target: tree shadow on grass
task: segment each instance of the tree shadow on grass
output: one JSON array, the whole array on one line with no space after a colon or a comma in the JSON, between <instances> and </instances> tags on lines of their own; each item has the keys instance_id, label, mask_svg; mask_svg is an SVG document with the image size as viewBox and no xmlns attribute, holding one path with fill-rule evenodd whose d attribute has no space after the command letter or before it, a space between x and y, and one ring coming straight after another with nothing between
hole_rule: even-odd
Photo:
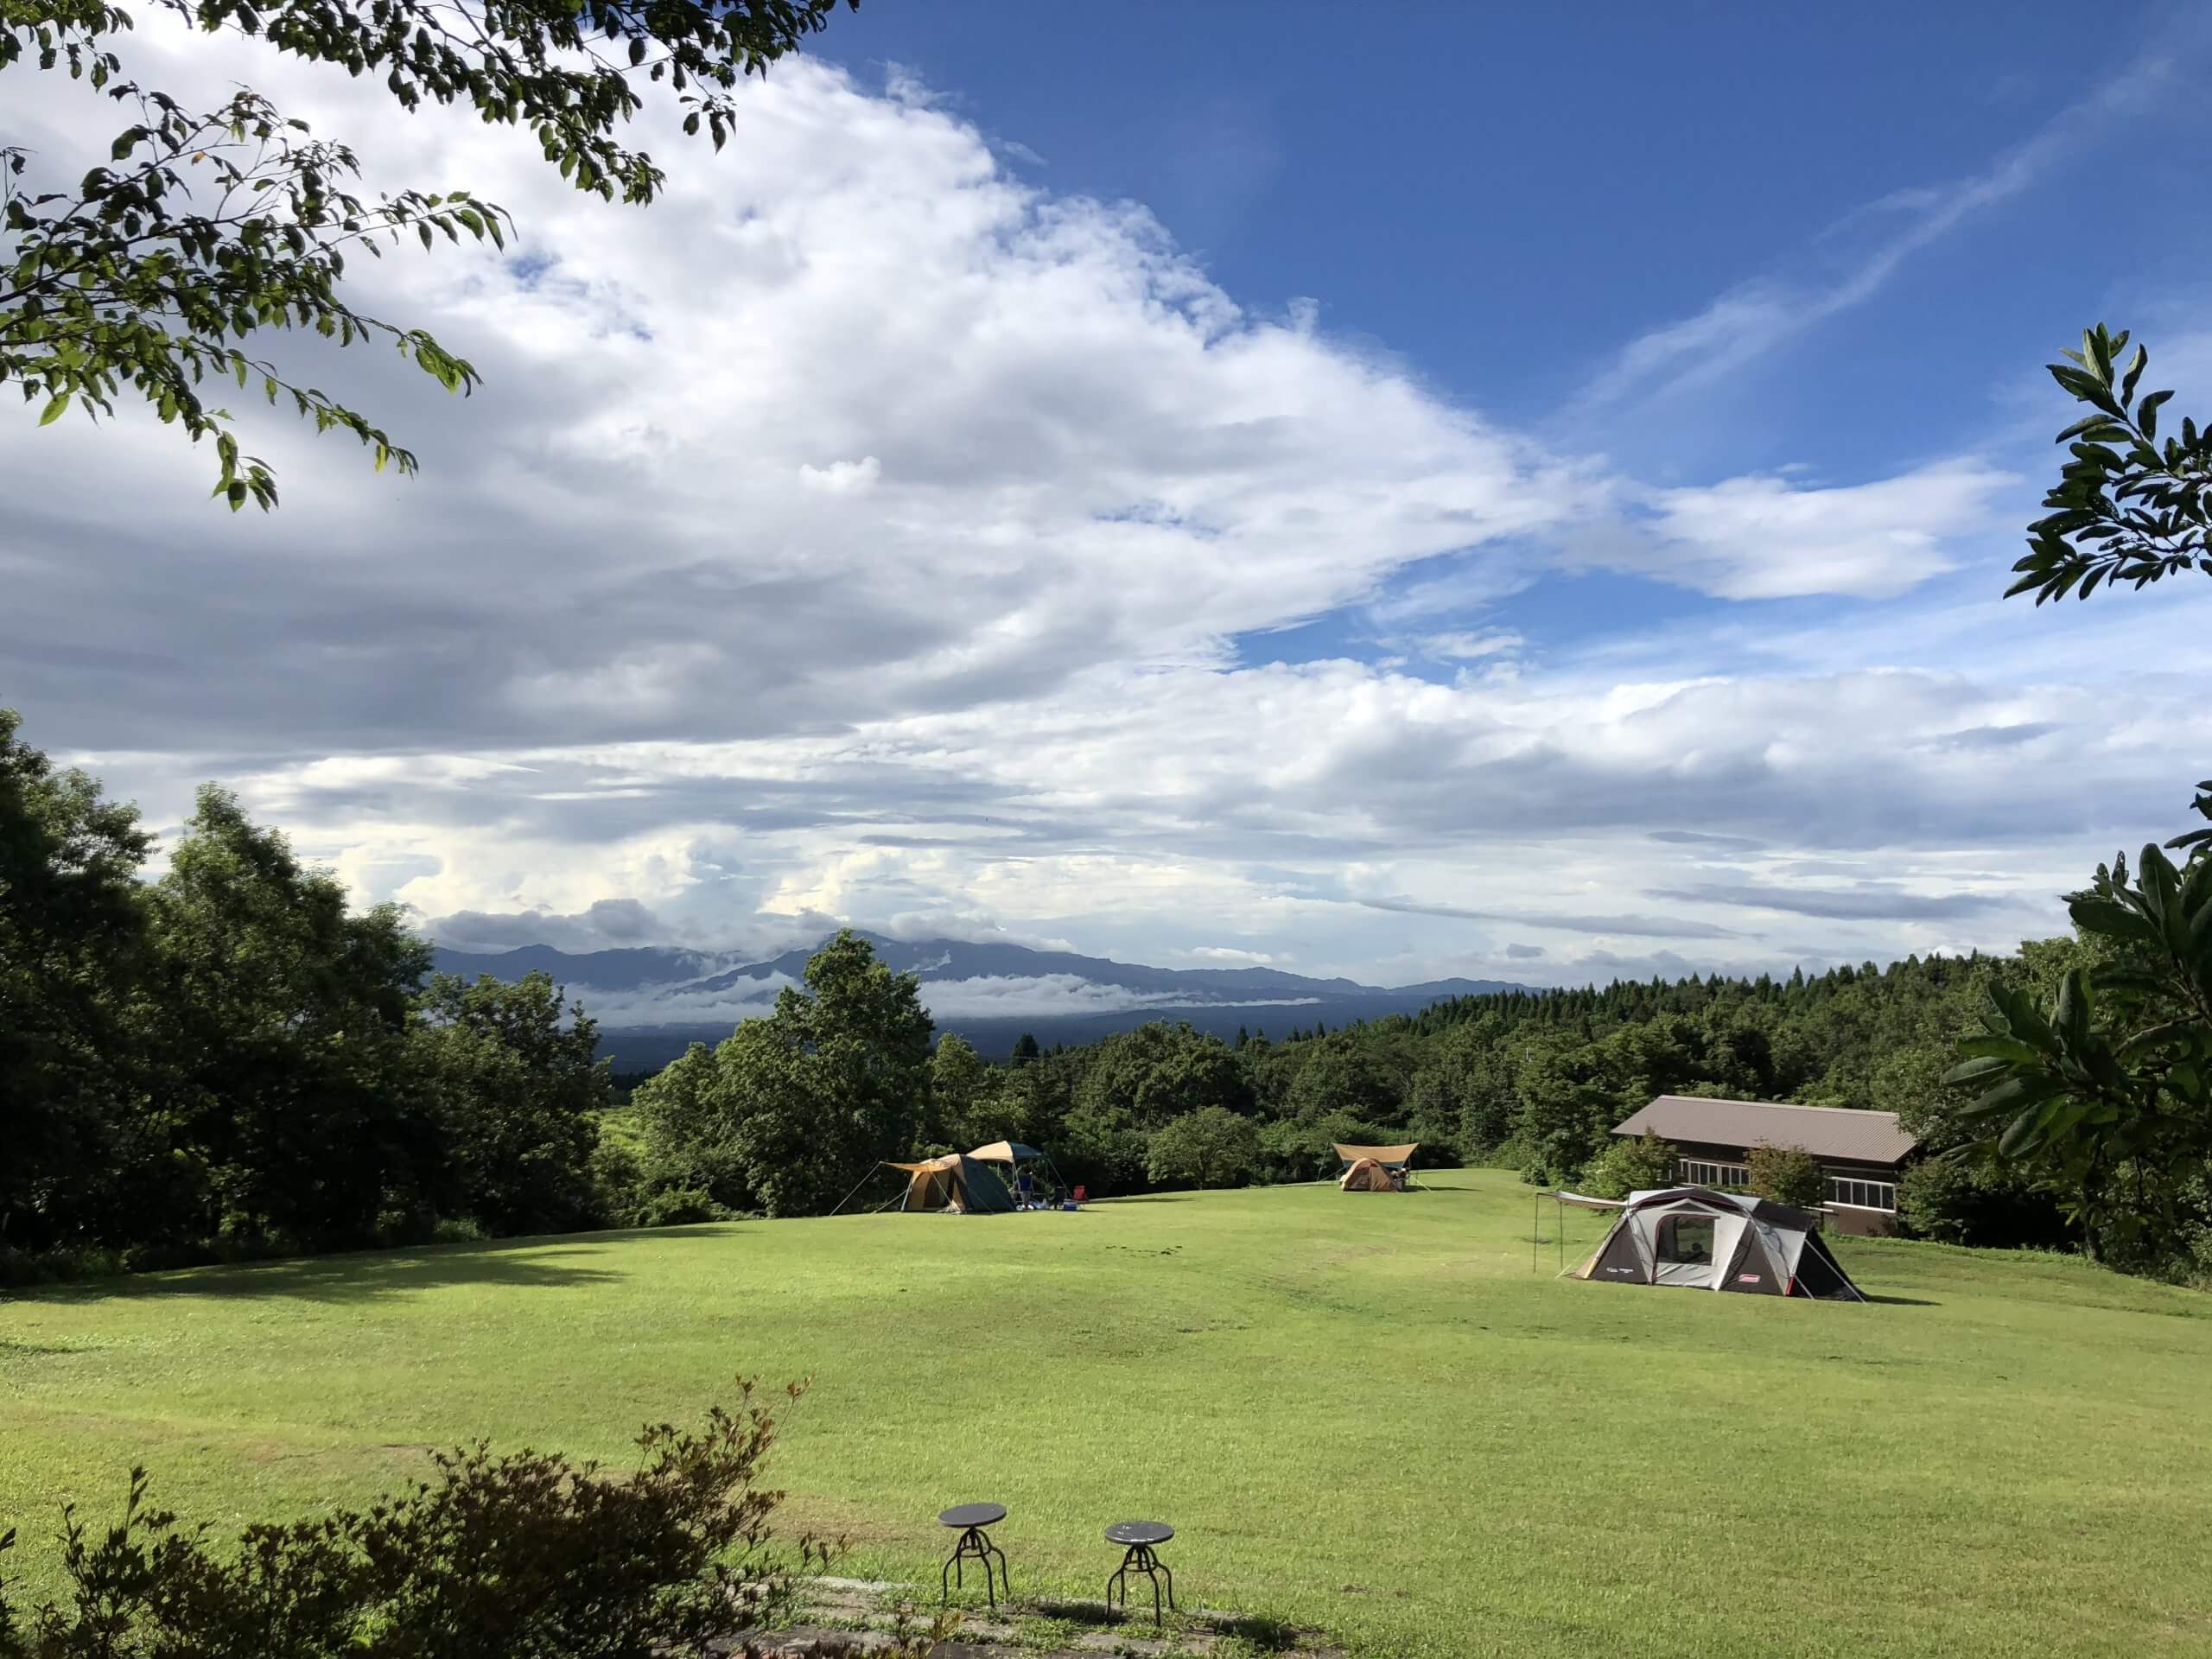
<instances>
[{"instance_id":1,"label":"tree shadow on grass","mask_svg":"<svg viewBox=\"0 0 2212 1659\"><path fill-rule=\"evenodd\" d=\"M1088 1200L1086 1205L1144 1204L1186 1201L1196 1195L1187 1192L1162 1192L1157 1193L1120 1195Z\"/></svg>"},{"instance_id":2,"label":"tree shadow on grass","mask_svg":"<svg viewBox=\"0 0 2212 1659\"><path fill-rule=\"evenodd\" d=\"M286 1298L341 1304L370 1302L448 1287L474 1285L536 1288L575 1287L611 1281L621 1276L608 1266L585 1265L594 1258L612 1258L623 1243L643 1236L680 1236L705 1229L671 1228L587 1235L492 1241L308 1257L129 1275L42 1287L18 1294L23 1300L79 1303L150 1297Z\"/></svg>"}]
</instances>

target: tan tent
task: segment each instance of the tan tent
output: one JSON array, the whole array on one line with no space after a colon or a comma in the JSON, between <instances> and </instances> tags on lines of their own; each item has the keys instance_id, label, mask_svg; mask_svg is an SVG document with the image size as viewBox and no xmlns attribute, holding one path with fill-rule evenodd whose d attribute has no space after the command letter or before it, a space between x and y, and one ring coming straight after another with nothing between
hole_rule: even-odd
<instances>
[{"instance_id":1,"label":"tan tent","mask_svg":"<svg viewBox=\"0 0 2212 1659\"><path fill-rule=\"evenodd\" d=\"M1367 1146L1332 1142L1344 1166L1338 1181L1341 1192L1405 1191L1411 1181L1409 1165L1419 1142L1391 1146Z\"/></svg>"},{"instance_id":2,"label":"tan tent","mask_svg":"<svg viewBox=\"0 0 2212 1659\"><path fill-rule=\"evenodd\" d=\"M966 1154L953 1153L931 1160L912 1163L891 1162L887 1166L905 1173L911 1178L899 1208L906 1211L948 1210L968 1213L1000 1213L1014 1210L1014 1202L1003 1180L993 1170Z\"/></svg>"},{"instance_id":3,"label":"tan tent","mask_svg":"<svg viewBox=\"0 0 2212 1659\"><path fill-rule=\"evenodd\" d=\"M1388 1192L1402 1190L1391 1171L1375 1159L1363 1157L1354 1160L1345 1171L1339 1182L1340 1190L1346 1192Z\"/></svg>"}]
</instances>

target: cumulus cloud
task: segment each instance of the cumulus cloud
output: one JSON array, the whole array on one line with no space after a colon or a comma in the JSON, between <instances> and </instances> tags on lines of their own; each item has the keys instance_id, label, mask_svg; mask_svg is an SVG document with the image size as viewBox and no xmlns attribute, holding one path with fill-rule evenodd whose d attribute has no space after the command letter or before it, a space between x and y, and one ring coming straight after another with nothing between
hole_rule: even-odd
<instances>
[{"instance_id":1,"label":"cumulus cloud","mask_svg":"<svg viewBox=\"0 0 2212 1659\"><path fill-rule=\"evenodd\" d=\"M1491 420L1294 307L1280 316L1240 304L1141 207L1061 194L1010 171L995 143L906 76L882 91L810 61L748 86L721 158L650 123L639 136L670 168L667 197L642 214L569 193L518 135L439 111L395 122L378 90L194 37L151 16L130 45L151 83L248 79L366 149L388 182L472 184L518 213L519 247L377 261L357 276L367 308L429 325L487 375L464 404L375 354L303 352L315 379L360 400L425 455L423 480L376 479L337 442L251 414L247 441L283 468L287 505L267 520L210 511L200 457L152 421L0 426L1 650L32 739L90 762L171 823L194 778L222 777L367 899L410 903L451 941L771 950L857 920L902 938L1001 938L1147 960L1279 961L1390 984L1528 963L1558 979L1692 958L1613 957L1608 939L1709 944L1711 963L1784 961L1764 906L1710 916L1648 914L1642 894L1853 887L1786 862L1878 849L1909 892L1983 893L1988 908L1821 914L1839 957L2008 940L2100 855L2175 817L2170 753L2212 739L2196 684L2144 665L2191 662L2208 610L2186 595L2120 620L2006 618L1943 587L2005 481L1993 464L1961 459L1887 480L1818 484L1770 473L1656 490ZM1507 608L1562 563L1658 576L1726 601L1604 649L1558 644ZM1389 633L1425 672L1340 656L1275 661L1268 642L1319 617ZM47 76L26 86L54 152L99 156L112 111ZM931 995L1038 1011L1090 991L981 982ZM1942 592L1853 623L1791 596ZM772 993L751 982L663 1018L721 1020ZM2138 720L2107 718L2119 675Z\"/></svg>"}]
</instances>

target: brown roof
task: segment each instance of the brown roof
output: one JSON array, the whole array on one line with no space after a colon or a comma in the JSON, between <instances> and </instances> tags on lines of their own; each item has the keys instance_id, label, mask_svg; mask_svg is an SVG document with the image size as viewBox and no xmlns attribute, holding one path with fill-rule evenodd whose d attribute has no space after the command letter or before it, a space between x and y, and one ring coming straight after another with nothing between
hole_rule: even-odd
<instances>
[{"instance_id":1,"label":"brown roof","mask_svg":"<svg viewBox=\"0 0 2212 1659\"><path fill-rule=\"evenodd\" d=\"M1896 1113L1841 1108L1700 1098L1662 1095L1614 1128L1616 1135L1638 1136L1651 1129L1670 1141L1748 1147L1762 1143L1799 1147L1818 1158L1876 1164L1897 1164L1915 1148L1916 1139L1901 1128Z\"/></svg>"}]
</instances>

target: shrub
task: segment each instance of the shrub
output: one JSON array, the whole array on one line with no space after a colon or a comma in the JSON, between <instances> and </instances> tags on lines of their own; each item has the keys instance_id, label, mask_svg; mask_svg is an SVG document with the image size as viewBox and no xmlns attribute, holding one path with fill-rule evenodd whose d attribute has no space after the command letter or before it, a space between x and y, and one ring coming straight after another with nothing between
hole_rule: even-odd
<instances>
[{"instance_id":1,"label":"shrub","mask_svg":"<svg viewBox=\"0 0 2212 1659\"><path fill-rule=\"evenodd\" d=\"M1953 1243L1991 1247L2059 1247L2069 1243L2069 1228L2056 1199L2007 1168L1961 1153L1924 1159L1905 1172L1897 1186L1897 1216L1912 1236Z\"/></svg>"},{"instance_id":2,"label":"shrub","mask_svg":"<svg viewBox=\"0 0 2212 1659\"><path fill-rule=\"evenodd\" d=\"M1234 1186L1247 1179L1259 1157L1258 1133L1249 1121L1220 1106L1208 1106L1173 1119L1151 1136L1147 1152L1147 1173L1154 1182L1210 1187Z\"/></svg>"},{"instance_id":3,"label":"shrub","mask_svg":"<svg viewBox=\"0 0 2212 1659\"><path fill-rule=\"evenodd\" d=\"M1758 1195L1777 1203L1807 1210L1820 1208L1827 1198L1826 1177L1821 1167L1808 1151L1794 1147L1779 1147L1763 1143L1750 1149L1747 1160L1751 1190Z\"/></svg>"},{"instance_id":4,"label":"shrub","mask_svg":"<svg viewBox=\"0 0 2212 1659\"><path fill-rule=\"evenodd\" d=\"M73 1589L69 1599L18 1614L0 1588L0 1659L105 1659L116 1655L192 1655L197 1659L643 1659L670 1651L691 1652L772 1620L790 1605L792 1581L769 1555L771 1516L783 1495L759 1485L762 1460L775 1440L773 1416L743 1381L735 1413L715 1408L698 1432L652 1425L639 1435L640 1467L626 1476L529 1450L494 1459L486 1445L435 1457L435 1476L361 1510L343 1510L315 1521L247 1528L234 1555L208 1548L206 1528L183 1529L174 1515L146 1506L146 1471L133 1470L123 1520L96 1541L72 1510L64 1510L63 1570ZM803 1536L796 1567L826 1565L831 1551Z\"/></svg>"},{"instance_id":5,"label":"shrub","mask_svg":"<svg viewBox=\"0 0 2212 1659\"><path fill-rule=\"evenodd\" d=\"M1649 1130L1638 1139L1617 1138L1587 1168L1582 1179L1583 1187L1591 1196L1620 1199L1633 1191L1662 1189L1675 1185L1680 1151L1654 1131Z\"/></svg>"}]
</instances>

